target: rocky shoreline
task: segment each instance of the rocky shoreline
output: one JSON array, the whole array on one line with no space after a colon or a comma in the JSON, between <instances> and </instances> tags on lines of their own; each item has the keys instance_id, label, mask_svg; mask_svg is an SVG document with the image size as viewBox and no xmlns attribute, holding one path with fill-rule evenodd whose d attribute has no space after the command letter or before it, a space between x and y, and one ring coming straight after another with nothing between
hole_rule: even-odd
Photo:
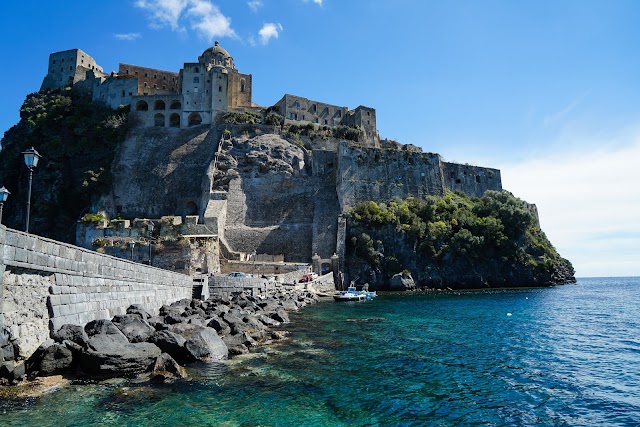
<instances>
[{"instance_id":1,"label":"rocky shoreline","mask_svg":"<svg viewBox=\"0 0 640 427\"><path fill-rule=\"evenodd\" d=\"M283 289L266 296L253 296L243 292L230 297L213 296L207 300L185 299L160 307L158 315L153 316L140 305L131 305L124 315L117 315L110 319L95 320L83 326L66 324L52 334L53 343L42 344L29 359L15 365L13 370L1 372L3 385L23 385L37 379L59 375L80 379L97 380L110 378L147 376L150 380L167 381L185 377L184 365L194 362L223 360L233 356L247 353L256 346L283 339L288 332L280 329L272 329L290 321L287 313L317 302L318 298L315 294L305 290Z\"/></svg>"}]
</instances>

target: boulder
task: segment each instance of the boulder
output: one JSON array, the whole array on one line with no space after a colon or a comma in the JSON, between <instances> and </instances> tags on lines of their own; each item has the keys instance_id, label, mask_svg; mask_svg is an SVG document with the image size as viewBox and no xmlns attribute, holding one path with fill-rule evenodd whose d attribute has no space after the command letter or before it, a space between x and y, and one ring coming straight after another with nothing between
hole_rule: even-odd
<instances>
[{"instance_id":1,"label":"boulder","mask_svg":"<svg viewBox=\"0 0 640 427\"><path fill-rule=\"evenodd\" d=\"M389 282L390 290L397 291L405 291L415 289L415 284L413 279L410 274L405 274L400 273L393 275Z\"/></svg>"},{"instance_id":2,"label":"boulder","mask_svg":"<svg viewBox=\"0 0 640 427\"><path fill-rule=\"evenodd\" d=\"M168 325L166 324L165 323L165 318L160 316L153 316L148 319L147 318L147 323L156 329L156 331L164 330L168 329Z\"/></svg>"},{"instance_id":3,"label":"boulder","mask_svg":"<svg viewBox=\"0 0 640 427\"><path fill-rule=\"evenodd\" d=\"M95 377L105 378L126 376L138 374L152 369L156 360L161 355L161 350L155 345L151 343L124 343L120 340L116 338L114 334L98 334L90 338L89 343L89 348L83 352L80 361L80 365L83 371L88 374Z\"/></svg>"},{"instance_id":4,"label":"boulder","mask_svg":"<svg viewBox=\"0 0 640 427\"><path fill-rule=\"evenodd\" d=\"M229 350L229 353L235 355L245 354L249 353L249 348L254 347L258 345L256 341L247 333L240 333L235 335L225 336L223 339Z\"/></svg>"},{"instance_id":5,"label":"boulder","mask_svg":"<svg viewBox=\"0 0 640 427\"><path fill-rule=\"evenodd\" d=\"M231 329L227 322L226 322L221 318L215 315L213 315L209 320L207 326L215 329L218 335L222 336L231 334Z\"/></svg>"},{"instance_id":6,"label":"boulder","mask_svg":"<svg viewBox=\"0 0 640 427\"><path fill-rule=\"evenodd\" d=\"M162 353L156 360L152 369L153 379L156 380L169 381L178 378L186 378L186 370L181 366L167 353Z\"/></svg>"},{"instance_id":7,"label":"boulder","mask_svg":"<svg viewBox=\"0 0 640 427\"><path fill-rule=\"evenodd\" d=\"M268 313L267 316L281 323L286 323L290 322L290 320L287 312L281 307L279 307L273 312Z\"/></svg>"},{"instance_id":8,"label":"boulder","mask_svg":"<svg viewBox=\"0 0 640 427\"><path fill-rule=\"evenodd\" d=\"M190 356L197 360L204 361L226 359L228 356L228 350L226 345L213 328L205 327L193 324L182 324L171 325L170 330L182 336L186 339L185 348L188 352Z\"/></svg>"},{"instance_id":9,"label":"boulder","mask_svg":"<svg viewBox=\"0 0 640 427\"><path fill-rule=\"evenodd\" d=\"M129 341L122 332L113 324L111 320L103 319L99 320L95 320L90 322L85 325L84 329L87 334L90 338L97 335L108 335L113 336L114 339L125 343Z\"/></svg>"},{"instance_id":10,"label":"boulder","mask_svg":"<svg viewBox=\"0 0 640 427\"><path fill-rule=\"evenodd\" d=\"M64 344L60 343L54 343L54 344L44 349L39 349L29 361L29 371L36 372L41 376L50 376L62 373L71 367L74 361L73 356L73 351Z\"/></svg>"},{"instance_id":11,"label":"boulder","mask_svg":"<svg viewBox=\"0 0 640 427\"><path fill-rule=\"evenodd\" d=\"M150 338L149 341L159 347L164 352L168 354L177 361L183 362L187 361L189 355L185 347L186 339L182 336L168 330L155 332Z\"/></svg>"},{"instance_id":12,"label":"boulder","mask_svg":"<svg viewBox=\"0 0 640 427\"><path fill-rule=\"evenodd\" d=\"M258 314L255 318L264 324L264 325L269 326L279 326L281 323L278 321L267 316L263 314Z\"/></svg>"},{"instance_id":13,"label":"boulder","mask_svg":"<svg viewBox=\"0 0 640 427\"><path fill-rule=\"evenodd\" d=\"M63 324L57 331L52 334L52 337L56 343L62 343L66 340L77 344L84 348L87 348L89 339L89 337L85 330L82 326L69 324Z\"/></svg>"},{"instance_id":14,"label":"boulder","mask_svg":"<svg viewBox=\"0 0 640 427\"><path fill-rule=\"evenodd\" d=\"M140 316L142 320L147 320L151 317L152 317L150 313L146 311L142 305L138 304L133 304L128 307L126 311L126 314L134 314Z\"/></svg>"},{"instance_id":15,"label":"boulder","mask_svg":"<svg viewBox=\"0 0 640 427\"><path fill-rule=\"evenodd\" d=\"M116 315L112 320L113 324L118 328L131 343L142 342L147 341L157 330L149 324L138 315L136 314L127 314L125 315Z\"/></svg>"}]
</instances>

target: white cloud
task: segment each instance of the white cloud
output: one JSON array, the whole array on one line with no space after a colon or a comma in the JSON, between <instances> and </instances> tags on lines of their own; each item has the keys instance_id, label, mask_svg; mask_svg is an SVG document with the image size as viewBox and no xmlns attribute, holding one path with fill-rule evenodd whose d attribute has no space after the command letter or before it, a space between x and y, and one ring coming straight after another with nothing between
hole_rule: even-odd
<instances>
[{"instance_id":1,"label":"white cloud","mask_svg":"<svg viewBox=\"0 0 640 427\"><path fill-rule=\"evenodd\" d=\"M114 34L114 38L119 39L117 40L131 41L135 40L141 37L141 33L121 33L119 34Z\"/></svg>"},{"instance_id":2,"label":"white cloud","mask_svg":"<svg viewBox=\"0 0 640 427\"><path fill-rule=\"evenodd\" d=\"M264 5L262 0L250 0L246 2L248 6L253 12L255 12Z\"/></svg>"},{"instance_id":3,"label":"white cloud","mask_svg":"<svg viewBox=\"0 0 640 427\"><path fill-rule=\"evenodd\" d=\"M231 19L221 13L218 7L208 0L137 0L135 4L136 6L150 13L151 27L156 28L170 27L172 31L185 31L185 26L188 22L189 27L197 32L205 38L211 40L216 37L238 37L231 26Z\"/></svg>"},{"instance_id":4,"label":"white cloud","mask_svg":"<svg viewBox=\"0 0 640 427\"><path fill-rule=\"evenodd\" d=\"M306 3L309 3L310 1L317 5L321 7L323 6L323 0L302 0Z\"/></svg>"},{"instance_id":5,"label":"white cloud","mask_svg":"<svg viewBox=\"0 0 640 427\"><path fill-rule=\"evenodd\" d=\"M206 38L210 40L216 37L228 37L237 38L235 31L231 28L231 20L222 14L218 8L207 0L189 0L190 5L186 15L193 17L191 28L200 32Z\"/></svg>"},{"instance_id":6,"label":"white cloud","mask_svg":"<svg viewBox=\"0 0 640 427\"><path fill-rule=\"evenodd\" d=\"M265 23L259 31L260 40L263 45L266 45L269 41L269 40L273 38L278 39L279 35L283 30L282 24L277 23Z\"/></svg>"},{"instance_id":7,"label":"white cloud","mask_svg":"<svg viewBox=\"0 0 640 427\"><path fill-rule=\"evenodd\" d=\"M573 262L579 276L619 276L640 274L640 178L640 167L636 164L640 156L640 130L622 131L615 137L601 140L600 149L582 150L573 148L567 152L551 152L547 155L516 164L509 164L501 166L503 187L523 199L538 206L542 228L561 255ZM567 146L575 148L575 141L567 140Z\"/></svg>"}]
</instances>

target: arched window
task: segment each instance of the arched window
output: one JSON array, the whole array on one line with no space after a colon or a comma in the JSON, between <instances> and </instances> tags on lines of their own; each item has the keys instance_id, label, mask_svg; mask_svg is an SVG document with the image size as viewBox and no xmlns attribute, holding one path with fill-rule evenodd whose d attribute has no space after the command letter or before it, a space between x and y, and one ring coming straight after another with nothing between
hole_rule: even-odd
<instances>
[{"instance_id":1,"label":"arched window","mask_svg":"<svg viewBox=\"0 0 640 427\"><path fill-rule=\"evenodd\" d=\"M170 109L174 110L178 110L181 109L181 105L180 101L176 100L173 100L170 105Z\"/></svg>"},{"instance_id":2,"label":"arched window","mask_svg":"<svg viewBox=\"0 0 640 427\"><path fill-rule=\"evenodd\" d=\"M194 77L193 82L194 83L199 83L199 77Z\"/></svg>"},{"instance_id":3,"label":"arched window","mask_svg":"<svg viewBox=\"0 0 640 427\"><path fill-rule=\"evenodd\" d=\"M180 115L176 113L172 113L170 116L169 121L169 125L170 127L179 128L180 126Z\"/></svg>"},{"instance_id":4,"label":"arched window","mask_svg":"<svg viewBox=\"0 0 640 427\"><path fill-rule=\"evenodd\" d=\"M148 104L146 101L142 100L141 100L136 103L136 111L147 111L148 109Z\"/></svg>"},{"instance_id":5,"label":"arched window","mask_svg":"<svg viewBox=\"0 0 640 427\"><path fill-rule=\"evenodd\" d=\"M241 92L245 92L245 79L241 79Z\"/></svg>"},{"instance_id":6,"label":"arched window","mask_svg":"<svg viewBox=\"0 0 640 427\"><path fill-rule=\"evenodd\" d=\"M165 103L163 100L159 100L155 101L154 109L157 110L163 110L166 108Z\"/></svg>"},{"instance_id":7,"label":"arched window","mask_svg":"<svg viewBox=\"0 0 640 427\"><path fill-rule=\"evenodd\" d=\"M165 118L164 114L160 113L156 113L154 116L154 126L160 127L164 127L165 125Z\"/></svg>"},{"instance_id":8,"label":"arched window","mask_svg":"<svg viewBox=\"0 0 640 427\"><path fill-rule=\"evenodd\" d=\"M200 114L196 112L194 112L189 115L188 120L188 126L196 126L201 124L202 122L202 118Z\"/></svg>"}]
</instances>

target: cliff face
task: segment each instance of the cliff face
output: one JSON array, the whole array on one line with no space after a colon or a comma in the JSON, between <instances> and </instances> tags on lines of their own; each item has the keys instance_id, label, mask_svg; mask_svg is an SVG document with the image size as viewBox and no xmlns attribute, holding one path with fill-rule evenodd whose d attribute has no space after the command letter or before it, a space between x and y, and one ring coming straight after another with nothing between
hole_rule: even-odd
<instances>
[{"instance_id":1,"label":"cliff face","mask_svg":"<svg viewBox=\"0 0 640 427\"><path fill-rule=\"evenodd\" d=\"M33 146L43 157L33 174L30 232L62 241L73 243L75 235L75 223L84 212L88 211L99 196L110 192L113 180L111 169L115 151L129 129L127 110L112 110L92 103L90 99L71 92L58 93L50 92L29 95L20 110L21 121L4 133L0 155L0 185L4 185L12 194L4 206L3 225L24 231L28 180L28 171L24 164L21 152Z\"/></svg>"},{"instance_id":2,"label":"cliff face","mask_svg":"<svg viewBox=\"0 0 640 427\"><path fill-rule=\"evenodd\" d=\"M366 282L378 289L387 289L391 277L398 273L411 274L417 285L426 288L479 288L548 286L575 282L572 264L559 255L539 228L535 216L525 203L506 192L489 192L481 198L470 199L462 193L448 193L441 197L399 200L386 204L364 203L349 211L346 263L350 279L362 284Z\"/></svg>"}]
</instances>

